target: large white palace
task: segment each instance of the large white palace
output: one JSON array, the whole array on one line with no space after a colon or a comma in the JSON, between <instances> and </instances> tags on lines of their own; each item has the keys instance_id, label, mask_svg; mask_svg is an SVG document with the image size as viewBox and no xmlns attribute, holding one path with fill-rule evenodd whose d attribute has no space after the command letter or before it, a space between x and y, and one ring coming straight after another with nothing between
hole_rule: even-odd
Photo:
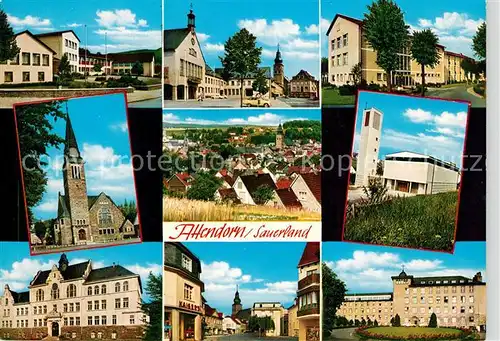
<instances>
[{"instance_id":1,"label":"large white palace","mask_svg":"<svg viewBox=\"0 0 500 341\"><path fill-rule=\"evenodd\" d=\"M101 339L133 340L142 337L147 318L141 309L142 284L138 275L119 265L114 265L102 268L93 268L91 260L70 265L65 254L60 257L58 265L53 265L50 270L38 271L28 286L28 291L18 292L11 290L9 285L5 285L3 294L0 298L0 339L37 340L48 337L80 340Z\"/></svg>"}]
</instances>

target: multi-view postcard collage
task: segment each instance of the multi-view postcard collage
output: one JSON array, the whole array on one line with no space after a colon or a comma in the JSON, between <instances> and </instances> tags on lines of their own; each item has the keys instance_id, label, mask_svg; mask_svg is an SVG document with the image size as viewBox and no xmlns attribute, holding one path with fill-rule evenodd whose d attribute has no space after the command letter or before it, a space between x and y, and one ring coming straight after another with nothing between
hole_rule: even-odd
<instances>
[{"instance_id":1,"label":"multi-view postcard collage","mask_svg":"<svg viewBox=\"0 0 500 341\"><path fill-rule=\"evenodd\" d=\"M0 340L76 340L214 341L485 340L487 333L486 210L486 10L485 1L328 0L177 0L35 1L0 0L0 140L6 157L0 192L5 202L0 248Z\"/></svg>"}]
</instances>

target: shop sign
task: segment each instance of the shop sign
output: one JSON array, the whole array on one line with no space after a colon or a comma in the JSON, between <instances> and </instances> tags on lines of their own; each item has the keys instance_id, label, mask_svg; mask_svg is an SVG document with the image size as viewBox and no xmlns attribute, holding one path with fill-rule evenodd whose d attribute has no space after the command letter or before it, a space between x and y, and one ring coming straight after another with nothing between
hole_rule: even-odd
<instances>
[{"instance_id":1,"label":"shop sign","mask_svg":"<svg viewBox=\"0 0 500 341\"><path fill-rule=\"evenodd\" d=\"M180 301L179 302L179 307L187 309L193 311L197 312L201 312L201 307L197 305L188 302Z\"/></svg>"}]
</instances>

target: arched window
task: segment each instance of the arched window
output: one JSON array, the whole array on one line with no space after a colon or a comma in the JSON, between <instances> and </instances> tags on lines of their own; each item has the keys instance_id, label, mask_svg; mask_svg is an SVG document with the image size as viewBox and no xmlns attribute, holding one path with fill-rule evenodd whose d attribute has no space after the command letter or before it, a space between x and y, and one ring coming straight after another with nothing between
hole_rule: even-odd
<instances>
[{"instance_id":1,"label":"arched window","mask_svg":"<svg viewBox=\"0 0 500 341\"><path fill-rule=\"evenodd\" d=\"M120 292L120 284L118 281L115 285L115 292Z\"/></svg>"},{"instance_id":2,"label":"arched window","mask_svg":"<svg viewBox=\"0 0 500 341\"><path fill-rule=\"evenodd\" d=\"M102 294L106 294L106 290L107 292L106 287L106 286L104 283L101 287L101 292Z\"/></svg>"},{"instance_id":3,"label":"arched window","mask_svg":"<svg viewBox=\"0 0 500 341\"><path fill-rule=\"evenodd\" d=\"M127 291L129 290L128 287L129 289L128 285L128 281L124 281L123 286L123 291Z\"/></svg>"},{"instance_id":4,"label":"arched window","mask_svg":"<svg viewBox=\"0 0 500 341\"><path fill-rule=\"evenodd\" d=\"M88 296L92 296L92 287L88 287L88 291L87 289L88 293Z\"/></svg>"},{"instance_id":5,"label":"arched window","mask_svg":"<svg viewBox=\"0 0 500 341\"><path fill-rule=\"evenodd\" d=\"M72 284L70 284L67 288L67 296L68 298L75 297L76 297L76 285Z\"/></svg>"},{"instance_id":6,"label":"arched window","mask_svg":"<svg viewBox=\"0 0 500 341\"><path fill-rule=\"evenodd\" d=\"M36 292L36 301L39 302L44 300L44 291L42 289L38 289Z\"/></svg>"},{"instance_id":7,"label":"arched window","mask_svg":"<svg viewBox=\"0 0 500 341\"><path fill-rule=\"evenodd\" d=\"M94 288L94 295L99 295L99 286L96 285Z\"/></svg>"},{"instance_id":8,"label":"arched window","mask_svg":"<svg viewBox=\"0 0 500 341\"><path fill-rule=\"evenodd\" d=\"M106 207L102 207L99 211L99 224L111 224L112 222L112 217L110 208Z\"/></svg>"},{"instance_id":9,"label":"arched window","mask_svg":"<svg viewBox=\"0 0 500 341\"><path fill-rule=\"evenodd\" d=\"M59 299L59 289L57 284L55 282L52 286L51 293L51 298L54 299Z\"/></svg>"},{"instance_id":10,"label":"arched window","mask_svg":"<svg viewBox=\"0 0 500 341\"><path fill-rule=\"evenodd\" d=\"M80 229L78 232L78 236L79 240L86 240L86 231L84 229Z\"/></svg>"}]
</instances>

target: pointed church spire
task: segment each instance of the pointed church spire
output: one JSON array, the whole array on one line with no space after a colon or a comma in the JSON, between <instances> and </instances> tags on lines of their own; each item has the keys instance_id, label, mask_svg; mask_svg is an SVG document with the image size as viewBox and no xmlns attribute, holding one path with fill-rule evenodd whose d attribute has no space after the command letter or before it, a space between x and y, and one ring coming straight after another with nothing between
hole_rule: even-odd
<instances>
[{"instance_id":1,"label":"pointed church spire","mask_svg":"<svg viewBox=\"0 0 500 341\"><path fill-rule=\"evenodd\" d=\"M274 62L275 60L275 64L282 64L283 62L282 58L281 57L280 46L278 42L276 56Z\"/></svg>"},{"instance_id":2,"label":"pointed church spire","mask_svg":"<svg viewBox=\"0 0 500 341\"><path fill-rule=\"evenodd\" d=\"M66 127L65 146L64 153L66 156L79 157L80 157L80 153L75 135L71 122L67 106L67 102L66 104Z\"/></svg>"},{"instance_id":3,"label":"pointed church spire","mask_svg":"<svg viewBox=\"0 0 500 341\"><path fill-rule=\"evenodd\" d=\"M188 26L187 24L188 29L192 32L194 32L195 26L195 16L193 12L193 5L191 1L190 6L190 11L188 15L187 14L188 20Z\"/></svg>"}]
</instances>

